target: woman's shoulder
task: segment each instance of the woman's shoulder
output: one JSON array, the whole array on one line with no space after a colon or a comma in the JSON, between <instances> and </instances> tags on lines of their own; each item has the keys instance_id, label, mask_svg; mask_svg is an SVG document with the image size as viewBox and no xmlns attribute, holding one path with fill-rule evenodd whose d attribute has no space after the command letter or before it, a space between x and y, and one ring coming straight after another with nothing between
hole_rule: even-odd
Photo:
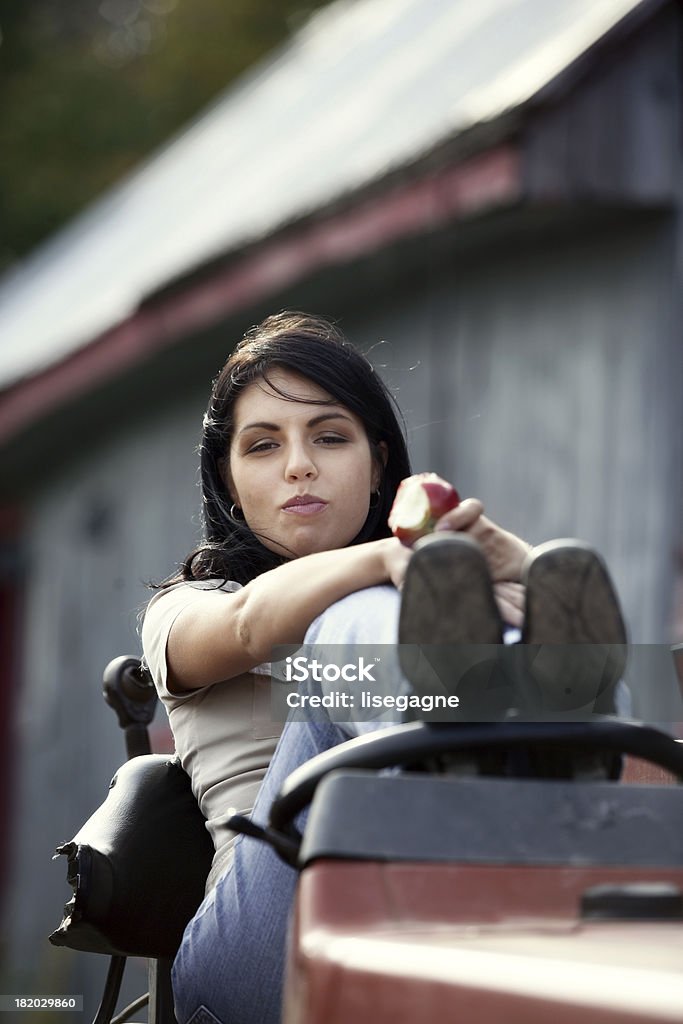
<instances>
[{"instance_id":1,"label":"woman's shoulder","mask_svg":"<svg viewBox=\"0 0 683 1024\"><path fill-rule=\"evenodd\" d=\"M214 592L222 596L242 589L242 585L234 581L217 578L213 578L204 580L182 581L157 590L144 609L142 616L143 625L150 620L166 619L170 614L173 618L187 605L198 600L205 600L206 592Z\"/></svg>"},{"instance_id":2,"label":"woman's shoulder","mask_svg":"<svg viewBox=\"0 0 683 1024\"><path fill-rule=\"evenodd\" d=\"M153 596L148 604L148 607L162 598L172 594L178 597L190 597L198 591L217 591L230 593L242 589L242 585L237 582L220 578L210 578L203 580L191 580L178 582L159 589Z\"/></svg>"},{"instance_id":3,"label":"woman's shoulder","mask_svg":"<svg viewBox=\"0 0 683 1024\"><path fill-rule=\"evenodd\" d=\"M241 589L243 585L238 582L217 577L213 577L208 579L182 581L172 584L160 592L163 593L182 588L187 588L203 590L226 590L230 592Z\"/></svg>"}]
</instances>

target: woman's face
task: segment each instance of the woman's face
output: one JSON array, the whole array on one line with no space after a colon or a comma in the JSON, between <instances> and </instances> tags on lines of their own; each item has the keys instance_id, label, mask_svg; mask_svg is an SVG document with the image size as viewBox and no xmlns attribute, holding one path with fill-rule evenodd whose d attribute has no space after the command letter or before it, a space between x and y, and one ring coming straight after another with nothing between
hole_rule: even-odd
<instances>
[{"instance_id":1,"label":"woman's face","mask_svg":"<svg viewBox=\"0 0 683 1024\"><path fill-rule=\"evenodd\" d=\"M358 534L367 517L371 493L377 489L381 475L361 420L309 379L281 368L268 374L276 387L300 400L291 402L279 396L262 378L248 386L237 400L226 482L232 499L241 509L247 523L268 549L294 557L346 546ZM313 404L313 400L322 400L332 404Z\"/></svg>"}]
</instances>

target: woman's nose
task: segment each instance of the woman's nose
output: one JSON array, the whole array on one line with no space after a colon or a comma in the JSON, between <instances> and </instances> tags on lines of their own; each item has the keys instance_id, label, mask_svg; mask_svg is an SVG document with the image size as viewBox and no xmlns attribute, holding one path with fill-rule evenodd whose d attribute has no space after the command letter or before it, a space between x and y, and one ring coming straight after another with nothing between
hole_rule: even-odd
<instances>
[{"instance_id":1,"label":"woman's nose","mask_svg":"<svg viewBox=\"0 0 683 1024\"><path fill-rule=\"evenodd\" d=\"M307 450L305 446L295 445L290 450L286 468L286 477L291 480L304 479L314 479L317 475L317 468L310 454Z\"/></svg>"}]
</instances>

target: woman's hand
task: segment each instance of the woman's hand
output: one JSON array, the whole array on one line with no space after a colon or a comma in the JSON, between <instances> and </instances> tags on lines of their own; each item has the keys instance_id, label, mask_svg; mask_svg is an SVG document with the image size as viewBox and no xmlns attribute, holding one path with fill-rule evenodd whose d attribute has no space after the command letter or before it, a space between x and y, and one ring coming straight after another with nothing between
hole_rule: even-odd
<instances>
[{"instance_id":1,"label":"woman's hand","mask_svg":"<svg viewBox=\"0 0 683 1024\"><path fill-rule=\"evenodd\" d=\"M413 553L412 549L404 544L395 537L390 537L375 543L384 545L383 552L386 571L388 578L397 589L401 590L408 564Z\"/></svg>"},{"instance_id":2,"label":"woman's hand","mask_svg":"<svg viewBox=\"0 0 683 1024\"><path fill-rule=\"evenodd\" d=\"M525 589L519 581L522 566L531 546L510 532L503 529L483 515L483 505L479 500L471 498L464 501L456 508L441 518L436 527L440 530L457 530L468 534L479 543L487 560L493 581L494 596L503 621L510 625L522 628L525 608ZM413 550L393 537L375 543L381 544L386 574L397 589L401 589Z\"/></svg>"},{"instance_id":3,"label":"woman's hand","mask_svg":"<svg viewBox=\"0 0 683 1024\"><path fill-rule=\"evenodd\" d=\"M525 588L521 583L509 582L500 582L492 584L494 595L502 620L507 624L521 629L524 623L525 601Z\"/></svg>"},{"instance_id":4,"label":"woman's hand","mask_svg":"<svg viewBox=\"0 0 683 1024\"><path fill-rule=\"evenodd\" d=\"M466 498L457 507L440 518L436 525L435 530L450 530L464 532L478 542L485 556L493 582L519 582L524 561L532 548L529 544L510 532L503 529L483 514L483 504L476 498Z\"/></svg>"}]
</instances>

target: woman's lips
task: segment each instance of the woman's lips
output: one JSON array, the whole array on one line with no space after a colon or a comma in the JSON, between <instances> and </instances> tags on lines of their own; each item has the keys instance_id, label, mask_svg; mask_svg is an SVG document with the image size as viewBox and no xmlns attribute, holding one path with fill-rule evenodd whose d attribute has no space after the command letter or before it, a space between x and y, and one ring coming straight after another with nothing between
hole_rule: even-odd
<instances>
[{"instance_id":1,"label":"woman's lips","mask_svg":"<svg viewBox=\"0 0 683 1024\"><path fill-rule=\"evenodd\" d=\"M328 503L319 498L298 498L295 501L283 506L283 512L288 512L294 515L314 515L318 512L322 512L328 507Z\"/></svg>"}]
</instances>

